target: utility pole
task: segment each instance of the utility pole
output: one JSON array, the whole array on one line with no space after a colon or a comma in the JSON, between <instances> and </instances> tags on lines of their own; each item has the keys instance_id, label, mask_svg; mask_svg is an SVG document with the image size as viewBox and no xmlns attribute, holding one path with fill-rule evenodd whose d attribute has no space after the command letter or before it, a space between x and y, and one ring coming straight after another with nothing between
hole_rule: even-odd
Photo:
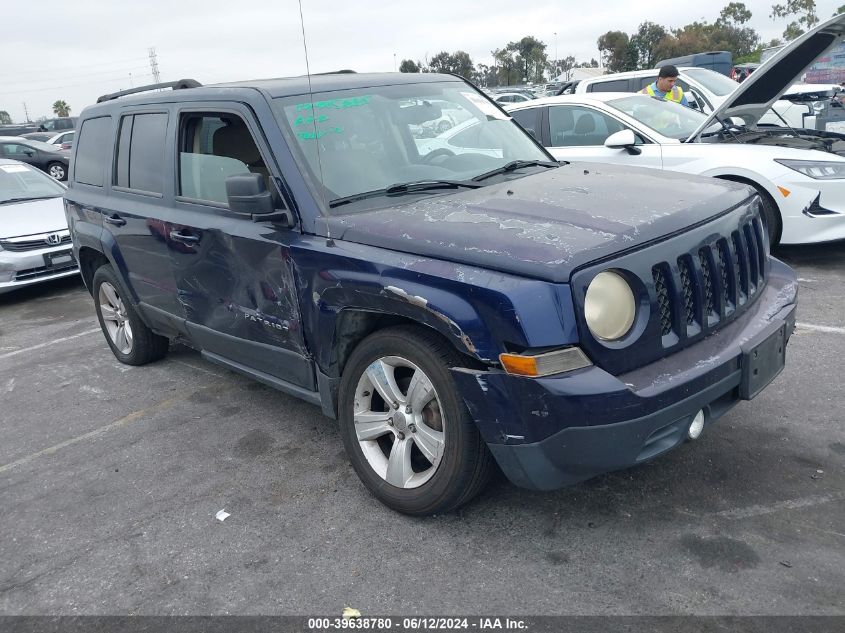
<instances>
[{"instance_id":1,"label":"utility pole","mask_svg":"<svg viewBox=\"0 0 845 633\"><path fill-rule=\"evenodd\" d=\"M560 73L559 60L558 53L557 36L557 32L554 32L555 44L555 72L556 70L555 77L552 78L554 81Z\"/></svg>"},{"instance_id":2,"label":"utility pole","mask_svg":"<svg viewBox=\"0 0 845 633\"><path fill-rule=\"evenodd\" d=\"M397 69L396 64L396 53L393 53L394 69L394 73Z\"/></svg>"},{"instance_id":3,"label":"utility pole","mask_svg":"<svg viewBox=\"0 0 845 633\"><path fill-rule=\"evenodd\" d=\"M160 73L158 68L156 52L154 47L149 47L149 55L150 65L154 81L156 84L160 83Z\"/></svg>"},{"instance_id":4,"label":"utility pole","mask_svg":"<svg viewBox=\"0 0 845 633\"><path fill-rule=\"evenodd\" d=\"M25 102L23 102L23 106L25 114L25 118L27 123L30 122L29 116L28 113L27 106Z\"/></svg>"}]
</instances>

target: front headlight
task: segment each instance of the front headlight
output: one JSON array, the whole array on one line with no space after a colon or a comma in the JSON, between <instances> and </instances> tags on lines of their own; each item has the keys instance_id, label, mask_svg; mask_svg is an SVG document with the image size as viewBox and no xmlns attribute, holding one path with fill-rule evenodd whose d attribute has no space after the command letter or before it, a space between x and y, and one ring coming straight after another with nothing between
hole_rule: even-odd
<instances>
[{"instance_id":1,"label":"front headlight","mask_svg":"<svg viewBox=\"0 0 845 633\"><path fill-rule=\"evenodd\" d=\"M779 163L808 177L815 179L824 180L841 179L845 178L845 161L813 161L797 160L775 159L775 162Z\"/></svg>"},{"instance_id":2,"label":"front headlight","mask_svg":"<svg viewBox=\"0 0 845 633\"><path fill-rule=\"evenodd\" d=\"M585 299L585 318L588 326L593 335L604 341L614 341L620 339L628 333L633 325L636 312L636 304L633 292L629 285L621 275L612 271L603 271L594 278L588 287Z\"/></svg>"}]
</instances>

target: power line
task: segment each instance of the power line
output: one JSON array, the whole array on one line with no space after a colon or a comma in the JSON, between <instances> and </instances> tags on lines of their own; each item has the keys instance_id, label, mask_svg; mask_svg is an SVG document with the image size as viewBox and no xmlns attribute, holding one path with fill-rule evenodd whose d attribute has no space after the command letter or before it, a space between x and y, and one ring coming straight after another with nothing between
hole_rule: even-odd
<instances>
[{"instance_id":1,"label":"power line","mask_svg":"<svg viewBox=\"0 0 845 633\"><path fill-rule=\"evenodd\" d=\"M104 83L113 83L117 81L121 81L126 79L126 75L121 75L113 78L104 78L92 81L56 86L15 91L4 91L4 94L26 94L36 92L41 92L88 85ZM135 75L132 77L145 77L152 76L151 72L141 75Z\"/></svg>"},{"instance_id":2,"label":"power line","mask_svg":"<svg viewBox=\"0 0 845 633\"><path fill-rule=\"evenodd\" d=\"M117 64L124 64L130 62L140 63L142 60L146 62L146 57L134 57L120 60L113 60L106 62L87 64L89 63L83 64L87 67L96 67ZM43 69L27 70L23 70L18 70L13 73L7 73L0 75L0 78L3 78L15 75L28 74L35 74L44 75ZM62 74L63 71L68 70L75 70L79 68L79 65L75 65L62 68L52 68L47 74L48 76L53 73Z\"/></svg>"},{"instance_id":3,"label":"power line","mask_svg":"<svg viewBox=\"0 0 845 633\"><path fill-rule=\"evenodd\" d=\"M61 76L60 80L73 79L84 77L108 74L125 73L135 70L145 69L149 66L144 65L127 68L119 68L89 73L84 73L76 75ZM37 80L18 82L13 81L5 82L9 85L16 86L36 83L35 84L48 82L56 80L44 79L39 79Z\"/></svg>"},{"instance_id":4,"label":"power line","mask_svg":"<svg viewBox=\"0 0 845 633\"><path fill-rule=\"evenodd\" d=\"M154 47L149 47L149 55L150 67L152 71L152 75L154 79L156 84L160 83L160 73L158 68L156 52Z\"/></svg>"}]
</instances>

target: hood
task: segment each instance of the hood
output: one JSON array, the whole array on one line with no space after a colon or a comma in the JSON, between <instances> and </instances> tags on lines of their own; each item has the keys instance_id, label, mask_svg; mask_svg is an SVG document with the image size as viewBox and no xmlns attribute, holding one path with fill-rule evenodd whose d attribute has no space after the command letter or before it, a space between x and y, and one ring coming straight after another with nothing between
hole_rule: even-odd
<instances>
[{"instance_id":1,"label":"hood","mask_svg":"<svg viewBox=\"0 0 845 633\"><path fill-rule=\"evenodd\" d=\"M56 232L68 229L63 204L63 199L60 197L16 203L0 204L0 237L5 238L44 233Z\"/></svg>"},{"instance_id":2,"label":"hood","mask_svg":"<svg viewBox=\"0 0 845 633\"><path fill-rule=\"evenodd\" d=\"M747 123L754 125L784 93L790 89L819 57L840 43L845 37L845 12L832 18L814 28L785 46L765 62L731 93L708 117L687 140L694 139L717 120L735 116L743 118Z\"/></svg>"},{"instance_id":3,"label":"hood","mask_svg":"<svg viewBox=\"0 0 845 633\"><path fill-rule=\"evenodd\" d=\"M567 282L573 270L597 260L651 243L716 217L747 200L752 192L745 186L714 179L656 170L584 163L574 163L552 170L479 189L428 198L383 209L319 219L317 232L341 240L556 282Z\"/></svg>"}]
</instances>

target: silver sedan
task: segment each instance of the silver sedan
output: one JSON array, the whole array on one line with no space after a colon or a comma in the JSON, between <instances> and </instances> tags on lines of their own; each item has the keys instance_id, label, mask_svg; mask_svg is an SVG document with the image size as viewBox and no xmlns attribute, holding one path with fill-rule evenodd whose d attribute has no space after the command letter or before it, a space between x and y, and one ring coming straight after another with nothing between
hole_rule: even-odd
<instances>
[{"instance_id":1,"label":"silver sedan","mask_svg":"<svg viewBox=\"0 0 845 633\"><path fill-rule=\"evenodd\" d=\"M64 211L62 196L66 188L42 172L22 162L0 158L0 293L4 293L27 285L78 274L79 270L72 253L71 242Z\"/></svg>"}]
</instances>

